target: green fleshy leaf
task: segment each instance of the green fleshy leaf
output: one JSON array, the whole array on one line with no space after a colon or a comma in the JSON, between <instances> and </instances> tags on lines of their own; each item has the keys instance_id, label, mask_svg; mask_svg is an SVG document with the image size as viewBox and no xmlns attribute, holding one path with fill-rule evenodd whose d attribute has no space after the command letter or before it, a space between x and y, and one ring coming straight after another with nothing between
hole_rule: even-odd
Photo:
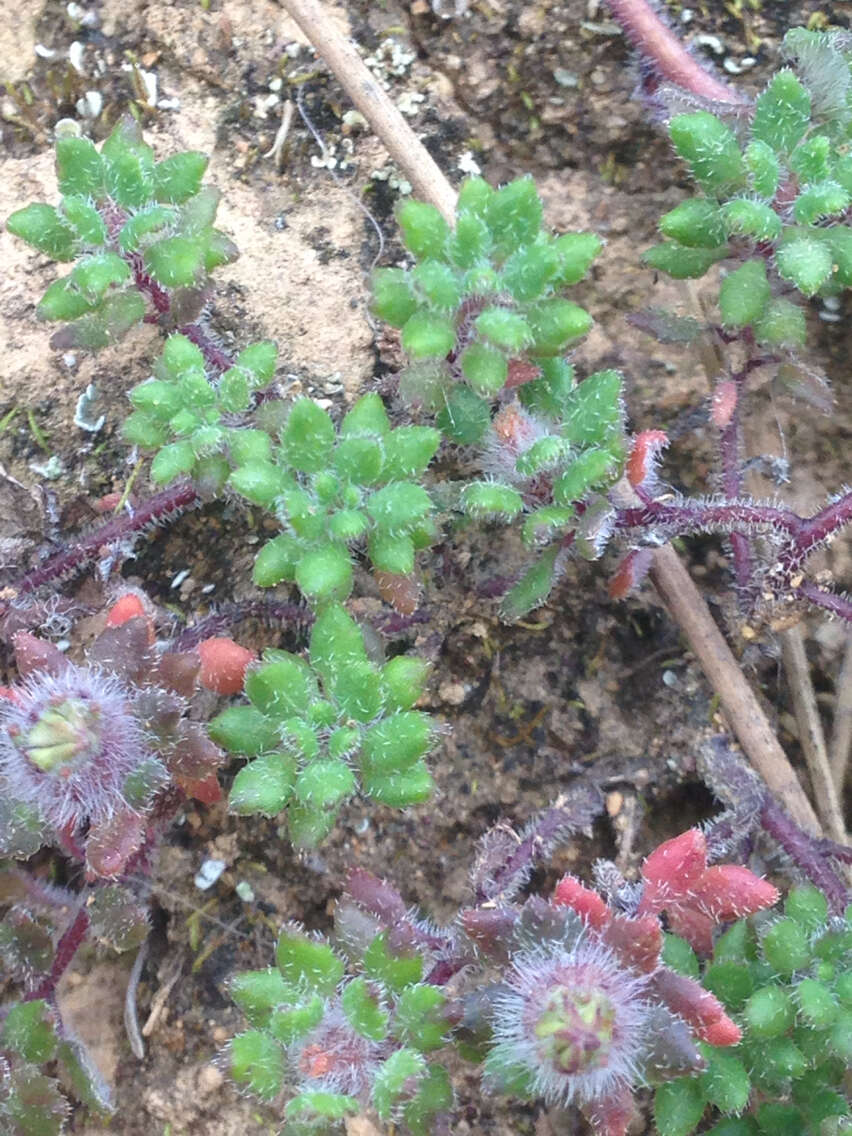
<instances>
[{"instance_id":1,"label":"green fleshy leaf","mask_svg":"<svg viewBox=\"0 0 852 1136\"><path fill-rule=\"evenodd\" d=\"M505 385L508 374L508 360L502 351L475 341L462 352L460 363L465 379L476 392L485 397L494 397Z\"/></svg>"},{"instance_id":2,"label":"green fleshy leaf","mask_svg":"<svg viewBox=\"0 0 852 1136\"><path fill-rule=\"evenodd\" d=\"M92 141L88 138L68 136L57 139L55 149L58 185L61 195L78 195L98 200L102 198L104 190L104 171L101 157Z\"/></svg>"},{"instance_id":3,"label":"green fleshy leaf","mask_svg":"<svg viewBox=\"0 0 852 1136\"><path fill-rule=\"evenodd\" d=\"M461 490L460 505L464 512L475 519L493 519L507 521L512 519L523 511L523 499L520 493L512 487L494 482L470 482Z\"/></svg>"},{"instance_id":4,"label":"green fleshy leaf","mask_svg":"<svg viewBox=\"0 0 852 1136\"><path fill-rule=\"evenodd\" d=\"M723 325L727 327L743 327L753 324L763 316L771 297L771 290L767 278L765 265L762 260L750 260L724 278L720 287L719 303Z\"/></svg>"},{"instance_id":5,"label":"green fleshy leaf","mask_svg":"<svg viewBox=\"0 0 852 1136\"><path fill-rule=\"evenodd\" d=\"M290 801L295 781L295 761L286 753L263 754L249 763L236 774L229 796L229 810L238 815L252 815L258 813L270 817L277 816Z\"/></svg>"},{"instance_id":6,"label":"green fleshy leaf","mask_svg":"<svg viewBox=\"0 0 852 1136\"><path fill-rule=\"evenodd\" d=\"M328 413L310 398L300 398L292 405L282 436L282 443L289 463L297 470L307 473L315 473L328 467L335 440L334 426Z\"/></svg>"},{"instance_id":7,"label":"green fleshy leaf","mask_svg":"<svg viewBox=\"0 0 852 1136\"><path fill-rule=\"evenodd\" d=\"M371 281L371 287L373 298L371 308L378 317L394 327L402 328L417 308L417 301L412 291L409 273L402 269L394 268L379 268L374 271Z\"/></svg>"},{"instance_id":8,"label":"green fleshy leaf","mask_svg":"<svg viewBox=\"0 0 852 1136\"><path fill-rule=\"evenodd\" d=\"M441 358L447 355L455 345L456 333L453 321L449 318L424 309L418 309L407 320L402 331L402 347L413 359L428 358Z\"/></svg>"},{"instance_id":9,"label":"green fleshy leaf","mask_svg":"<svg viewBox=\"0 0 852 1136\"><path fill-rule=\"evenodd\" d=\"M343 600L350 594L352 586L352 565L348 554L337 545L326 545L303 555L296 567L295 580L303 594L313 602L322 604Z\"/></svg>"},{"instance_id":10,"label":"green fleshy leaf","mask_svg":"<svg viewBox=\"0 0 852 1136\"><path fill-rule=\"evenodd\" d=\"M398 207L397 218L405 245L418 259L441 258L446 248L450 235L449 226L435 206L415 200L408 200Z\"/></svg>"},{"instance_id":11,"label":"green fleshy leaf","mask_svg":"<svg viewBox=\"0 0 852 1136\"><path fill-rule=\"evenodd\" d=\"M244 970L234 976L228 984L228 993L240 1008L253 1026L265 1027L269 1019L269 1014L279 1005L292 1002L298 994L296 987L286 981L278 967L268 967L264 970Z\"/></svg>"},{"instance_id":12,"label":"green fleshy leaf","mask_svg":"<svg viewBox=\"0 0 852 1136\"><path fill-rule=\"evenodd\" d=\"M740 236L749 237L757 241L775 241L781 236L782 224L780 217L769 205L746 198L736 198L722 205L720 210L727 236Z\"/></svg>"},{"instance_id":13,"label":"green fleshy leaf","mask_svg":"<svg viewBox=\"0 0 852 1136\"><path fill-rule=\"evenodd\" d=\"M162 286L168 288L185 287L195 282L203 268L204 248L197 240L182 236L174 236L161 239L150 245L144 252L146 270Z\"/></svg>"},{"instance_id":14,"label":"green fleshy leaf","mask_svg":"<svg viewBox=\"0 0 852 1136\"><path fill-rule=\"evenodd\" d=\"M811 96L791 70L785 69L775 75L757 101L752 122L752 139L768 144L775 152L787 153L791 152L807 130L810 122Z\"/></svg>"},{"instance_id":15,"label":"green fleshy leaf","mask_svg":"<svg viewBox=\"0 0 852 1136\"><path fill-rule=\"evenodd\" d=\"M259 709L251 705L229 706L208 723L208 731L212 740L231 753L253 757L275 748L279 742L279 734L274 722L270 721Z\"/></svg>"},{"instance_id":16,"label":"green fleshy leaf","mask_svg":"<svg viewBox=\"0 0 852 1136\"><path fill-rule=\"evenodd\" d=\"M387 1035L389 1017L367 980L363 978L356 978L347 984L341 997L341 1006L352 1028L360 1035L374 1041L382 1041Z\"/></svg>"},{"instance_id":17,"label":"green fleshy leaf","mask_svg":"<svg viewBox=\"0 0 852 1136\"><path fill-rule=\"evenodd\" d=\"M492 307L486 309L476 318L475 325L479 334L496 346L515 353L520 352L531 340L530 326L522 316L505 307Z\"/></svg>"},{"instance_id":18,"label":"green fleshy leaf","mask_svg":"<svg viewBox=\"0 0 852 1136\"><path fill-rule=\"evenodd\" d=\"M280 1044L267 1033L259 1030L250 1030L235 1036L230 1043L230 1073L233 1079L263 1099L272 1099L282 1090L284 1078L284 1053Z\"/></svg>"},{"instance_id":19,"label":"green fleshy leaf","mask_svg":"<svg viewBox=\"0 0 852 1136\"><path fill-rule=\"evenodd\" d=\"M776 253L776 265L781 276L795 285L802 294L809 297L815 294L831 275L832 269L832 257L830 249L820 240L807 237L795 237L779 247Z\"/></svg>"},{"instance_id":20,"label":"green fleshy leaf","mask_svg":"<svg viewBox=\"0 0 852 1136\"><path fill-rule=\"evenodd\" d=\"M682 1077L659 1086L655 1092L654 1103L654 1114L658 1131L661 1136L688 1136L699 1123L706 1108L706 1096L699 1080L686 1077Z\"/></svg>"},{"instance_id":21,"label":"green fleshy leaf","mask_svg":"<svg viewBox=\"0 0 852 1136\"><path fill-rule=\"evenodd\" d=\"M279 937L276 954L277 964L284 978L295 985L305 987L321 995L333 995L344 974L345 965L328 944L311 939L305 935L285 929Z\"/></svg>"},{"instance_id":22,"label":"green fleshy leaf","mask_svg":"<svg viewBox=\"0 0 852 1136\"><path fill-rule=\"evenodd\" d=\"M6 230L18 237L53 259L60 261L69 261L74 258L75 248L75 233L71 226L62 220L54 207L39 203L33 203L14 213L6 221Z\"/></svg>"},{"instance_id":23,"label":"green fleshy leaf","mask_svg":"<svg viewBox=\"0 0 852 1136\"><path fill-rule=\"evenodd\" d=\"M669 132L676 151L689 165L696 180L708 194L721 196L745 186L745 168L736 137L731 129L712 114L703 111L677 115L669 123Z\"/></svg>"},{"instance_id":24,"label":"green fleshy leaf","mask_svg":"<svg viewBox=\"0 0 852 1136\"><path fill-rule=\"evenodd\" d=\"M728 255L727 245L716 249L688 248L671 241L651 247L642 254L642 260L651 267L664 272L676 279L697 278L703 276L714 263Z\"/></svg>"},{"instance_id":25,"label":"green fleshy leaf","mask_svg":"<svg viewBox=\"0 0 852 1136\"><path fill-rule=\"evenodd\" d=\"M106 225L101 215L87 197L76 195L70 195L63 198L61 209L65 218L75 231L78 240L87 245L100 246L107 242L107 230Z\"/></svg>"},{"instance_id":26,"label":"green fleshy leaf","mask_svg":"<svg viewBox=\"0 0 852 1136\"><path fill-rule=\"evenodd\" d=\"M153 195L158 202L181 204L200 191L202 180L209 161L208 157L203 153L191 151L176 154L156 164L153 174Z\"/></svg>"},{"instance_id":27,"label":"green fleshy leaf","mask_svg":"<svg viewBox=\"0 0 852 1136\"><path fill-rule=\"evenodd\" d=\"M444 405L437 415L436 425L450 440L459 444L473 444L482 438L490 422L490 411L489 404L467 386L455 386L448 394Z\"/></svg>"},{"instance_id":28,"label":"green fleshy leaf","mask_svg":"<svg viewBox=\"0 0 852 1136\"><path fill-rule=\"evenodd\" d=\"M659 225L660 230L664 235L683 247L715 249L724 244L727 235L718 203L705 198L697 198L683 202L661 218Z\"/></svg>"},{"instance_id":29,"label":"green fleshy leaf","mask_svg":"<svg viewBox=\"0 0 852 1136\"><path fill-rule=\"evenodd\" d=\"M571 232L560 235L552 242L560 262L553 283L561 286L569 286L577 283L585 277L593 260L603 248L603 242L597 234L585 232Z\"/></svg>"},{"instance_id":30,"label":"green fleshy leaf","mask_svg":"<svg viewBox=\"0 0 852 1136\"><path fill-rule=\"evenodd\" d=\"M547 599L553 586L555 578L555 563L559 550L558 546L543 552L539 559L510 590L504 598L501 605L501 614L504 619L510 622L522 617L534 608L539 606Z\"/></svg>"}]
</instances>

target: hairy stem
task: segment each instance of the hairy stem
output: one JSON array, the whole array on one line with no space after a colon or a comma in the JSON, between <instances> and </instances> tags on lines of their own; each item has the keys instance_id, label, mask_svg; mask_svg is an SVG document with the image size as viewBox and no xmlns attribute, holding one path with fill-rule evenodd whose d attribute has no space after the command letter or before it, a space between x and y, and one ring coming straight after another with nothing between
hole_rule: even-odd
<instances>
[{"instance_id":1,"label":"hairy stem","mask_svg":"<svg viewBox=\"0 0 852 1136\"><path fill-rule=\"evenodd\" d=\"M108 548L137 534L151 525L165 521L173 514L200 504L200 497L194 486L187 482L180 482L162 491L135 507L132 512L114 518L92 531L72 545L46 560L40 565L10 585L16 595L31 593L48 583L77 572L101 555L104 548ZM0 610L0 614L7 609L4 605Z\"/></svg>"},{"instance_id":2,"label":"hairy stem","mask_svg":"<svg viewBox=\"0 0 852 1136\"><path fill-rule=\"evenodd\" d=\"M717 79L690 54L681 41L646 0L606 0L612 15L634 47L654 68L659 77L701 98L724 103L743 105L743 97L727 84Z\"/></svg>"},{"instance_id":3,"label":"hairy stem","mask_svg":"<svg viewBox=\"0 0 852 1136\"><path fill-rule=\"evenodd\" d=\"M43 999L53 1002L55 999L56 989L62 977L84 939L89 926L89 916L85 906L80 906L73 921L60 938L50 972L37 987L26 995L25 1001Z\"/></svg>"},{"instance_id":4,"label":"hairy stem","mask_svg":"<svg viewBox=\"0 0 852 1136\"><path fill-rule=\"evenodd\" d=\"M830 864L820 844L798 826L781 806L767 792L761 815L762 824L767 833L781 845L787 853L807 876L825 894L833 914L842 914L849 901L849 891L844 882Z\"/></svg>"},{"instance_id":5,"label":"hairy stem","mask_svg":"<svg viewBox=\"0 0 852 1136\"><path fill-rule=\"evenodd\" d=\"M852 626L852 600L846 596L823 590L816 584L806 580L792 591L794 595L818 607L822 608L834 616L842 619Z\"/></svg>"},{"instance_id":6,"label":"hairy stem","mask_svg":"<svg viewBox=\"0 0 852 1136\"><path fill-rule=\"evenodd\" d=\"M207 368L217 374L221 374L232 366L234 362L230 355L219 346L210 335L199 323L195 322L178 328L179 333L185 336L201 350Z\"/></svg>"},{"instance_id":7,"label":"hairy stem","mask_svg":"<svg viewBox=\"0 0 852 1136\"><path fill-rule=\"evenodd\" d=\"M316 618L310 610L298 604L278 601L266 598L223 605L177 635L171 644L174 651L186 651L191 650L206 639L220 635L235 624L247 619L256 619L264 622L297 623L307 627Z\"/></svg>"}]
</instances>

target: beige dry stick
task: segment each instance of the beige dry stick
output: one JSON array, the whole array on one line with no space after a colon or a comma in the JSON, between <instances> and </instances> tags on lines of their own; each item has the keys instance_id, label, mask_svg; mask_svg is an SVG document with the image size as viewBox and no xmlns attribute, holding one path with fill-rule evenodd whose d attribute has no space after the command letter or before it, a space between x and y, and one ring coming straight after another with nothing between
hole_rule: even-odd
<instances>
[{"instance_id":1,"label":"beige dry stick","mask_svg":"<svg viewBox=\"0 0 852 1136\"><path fill-rule=\"evenodd\" d=\"M677 621L720 700L732 729L753 765L799 825L812 832L819 832L818 819L758 700L747 683L731 651L717 627L708 608L678 556L669 545L655 551L651 578L673 618ZM321 55L411 183L417 196L434 204L451 224L454 220L456 194L437 165L362 61L356 49L337 29L324 7L316 0L279 0Z\"/></svg>"}]
</instances>

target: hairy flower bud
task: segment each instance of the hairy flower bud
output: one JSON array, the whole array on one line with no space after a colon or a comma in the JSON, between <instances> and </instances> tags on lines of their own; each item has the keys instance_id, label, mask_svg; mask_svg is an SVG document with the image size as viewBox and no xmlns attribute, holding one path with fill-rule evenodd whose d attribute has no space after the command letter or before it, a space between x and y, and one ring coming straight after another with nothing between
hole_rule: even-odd
<instances>
[{"instance_id":1,"label":"hairy flower bud","mask_svg":"<svg viewBox=\"0 0 852 1136\"><path fill-rule=\"evenodd\" d=\"M570 948L562 945L531 950L517 957L506 985L497 997L493 1025L496 1044L488 1060L488 1071L500 1082L508 1073L525 1075L534 1093L550 1103L586 1105L635 1082L640 1076L646 1041L648 1010L645 979L627 970L613 952L589 934Z\"/></svg>"},{"instance_id":2,"label":"hairy flower bud","mask_svg":"<svg viewBox=\"0 0 852 1136\"><path fill-rule=\"evenodd\" d=\"M93 669L68 665L59 676L40 673L16 689L17 700L0 705L0 778L13 798L36 809L43 819L56 828L106 820L116 811L126 808L125 782L148 756L142 731L128 706L126 694L119 680Z\"/></svg>"}]
</instances>

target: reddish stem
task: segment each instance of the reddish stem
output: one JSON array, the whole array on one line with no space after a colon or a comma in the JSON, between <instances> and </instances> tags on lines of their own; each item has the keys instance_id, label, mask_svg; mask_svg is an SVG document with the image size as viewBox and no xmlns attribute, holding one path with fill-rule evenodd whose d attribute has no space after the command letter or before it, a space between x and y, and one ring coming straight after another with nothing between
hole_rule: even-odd
<instances>
[{"instance_id":1,"label":"reddish stem","mask_svg":"<svg viewBox=\"0 0 852 1136\"><path fill-rule=\"evenodd\" d=\"M766 792L760 820L766 832L783 847L786 852L816 886L825 894L833 913L842 914L849 902L849 891L843 881L830 865L828 857L820 848L820 843L801 829L775 800L772 793Z\"/></svg>"},{"instance_id":2,"label":"reddish stem","mask_svg":"<svg viewBox=\"0 0 852 1136\"><path fill-rule=\"evenodd\" d=\"M58 984L85 937L89 926L89 916L85 907L80 907L73 921L60 938L50 972L35 989L26 995L25 1001L44 999L53 1002Z\"/></svg>"},{"instance_id":3,"label":"reddish stem","mask_svg":"<svg viewBox=\"0 0 852 1136\"><path fill-rule=\"evenodd\" d=\"M681 41L646 0L607 0L611 13L637 51L652 65L661 78L703 99L742 106L745 100L741 94L716 78L690 55Z\"/></svg>"},{"instance_id":4,"label":"reddish stem","mask_svg":"<svg viewBox=\"0 0 852 1136\"><path fill-rule=\"evenodd\" d=\"M852 522L852 490L849 490L818 513L801 521L795 544L798 561L790 566L795 568L818 546L826 541L844 526Z\"/></svg>"},{"instance_id":5,"label":"reddish stem","mask_svg":"<svg viewBox=\"0 0 852 1136\"><path fill-rule=\"evenodd\" d=\"M754 505L741 501L710 504L700 502L677 504L653 501L641 506L618 510L616 521L617 528L665 528L668 537L693 534L700 531L719 531L729 535L747 527L756 527L786 532L795 540L802 528L803 520L791 510L768 505Z\"/></svg>"},{"instance_id":6,"label":"reddish stem","mask_svg":"<svg viewBox=\"0 0 852 1136\"><path fill-rule=\"evenodd\" d=\"M817 606L852 625L852 601L845 596L823 590L817 585L810 581L806 581L793 590L794 594L814 605Z\"/></svg>"},{"instance_id":7,"label":"reddish stem","mask_svg":"<svg viewBox=\"0 0 852 1136\"><path fill-rule=\"evenodd\" d=\"M16 595L31 593L47 583L78 571L101 554L102 548L112 546L152 524L163 522L171 515L201 503L196 487L187 482L181 482L162 491L135 508L133 512L115 518L91 532L76 543L53 556L11 585Z\"/></svg>"},{"instance_id":8,"label":"reddish stem","mask_svg":"<svg viewBox=\"0 0 852 1136\"><path fill-rule=\"evenodd\" d=\"M233 360L230 355L217 345L208 333L197 323L193 323L178 328L179 333L183 335L196 345L201 351L208 368L220 374L229 369L233 364Z\"/></svg>"},{"instance_id":9,"label":"reddish stem","mask_svg":"<svg viewBox=\"0 0 852 1136\"><path fill-rule=\"evenodd\" d=\"M733 376L733 380L736 385L736 401L728 423L722 430L719 441L722 470L723 491L728 499L735 499L742 493L742 480L740 460L740 417L739 408L745 382L746 372L742 371ZM730 537L734 566L734 573L738 592L741 600L747 599L751 589L753 568L750 542L744 533L732 533Z\"/></svg>"}]
</instances>

